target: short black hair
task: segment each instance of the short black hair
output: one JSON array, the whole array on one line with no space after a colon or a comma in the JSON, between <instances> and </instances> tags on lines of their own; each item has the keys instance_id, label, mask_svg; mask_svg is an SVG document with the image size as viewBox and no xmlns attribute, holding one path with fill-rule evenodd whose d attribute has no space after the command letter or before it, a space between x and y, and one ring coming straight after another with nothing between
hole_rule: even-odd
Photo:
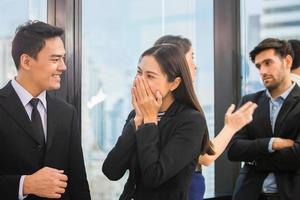
<instances>
[{"instance_id":1,"label":"short black hair","mask_svg":"<svg viewBox=\"0 0 300 200\"><path fill-rule=\"evenodd\" d=\"M49 24L39 21L29 21L24 24L18 27L16 30L15 36L12 42L12 48L11 53L17 70L19 69L20 61L20 57L22 54L26 54L35 59L37 55L42 49L45 45L45 40L50 39L48 38L60 37L64 32L64 30L58 27L53 26Z\"/></svg>"},{"instance_id":2,"label":"short black hair","mask_svg":"<svg viewBox=\"0 0 300 200\"><path fill-rule=\"evenodd\" d=\"M292 70L296 69L300 67L300 40L292 39L294 40L290 40L287 42L289 42L293 50L294 54L293 62L292 65L291 70Z\"/></svg>"},{"instance_id":3,"label":"short black hair","mask_svg":"<svg viewBox=\"0 0 300 200\"><path fill-rule=\"evenodd\" d=\"M263 51L270 49L274 49L276 54L282 58L284 58L288 55L290 55L293 59L294 55L294 54L291 46L289 42L275 38L267 38L260 42L250 53L250 57L253 63L254 63L256 55L257 55Z\"/></svg>"}]
</instances>

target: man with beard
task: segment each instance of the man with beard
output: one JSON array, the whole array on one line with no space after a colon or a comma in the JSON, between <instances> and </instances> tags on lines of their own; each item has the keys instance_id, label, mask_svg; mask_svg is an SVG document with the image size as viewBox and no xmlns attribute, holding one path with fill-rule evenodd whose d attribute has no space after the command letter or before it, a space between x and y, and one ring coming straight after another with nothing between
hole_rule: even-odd
<instances>
[{"instance_id":1,"label":"man with beard","mask_svg":"<svg viewBox=\"0 0 300 200\"><path fill-rule=\"evenodd\" d=\"M291 67L293 60L293 52L289 43L282 40L272 38L268 38L259 43L250 53L251 60L255 65L258 70L266 90L244 96L241 101L241 105L248 101L254 102L259 106L254 113L252 122L239 131L229 144L228 156L231 161L242 161L245 163L239 174L233 196L233 200L294 200L299 199L300 193L300 125L299 121L300 117L300 89L295 83L291 81L290 74Z\"/></svg>"}]
</instances>

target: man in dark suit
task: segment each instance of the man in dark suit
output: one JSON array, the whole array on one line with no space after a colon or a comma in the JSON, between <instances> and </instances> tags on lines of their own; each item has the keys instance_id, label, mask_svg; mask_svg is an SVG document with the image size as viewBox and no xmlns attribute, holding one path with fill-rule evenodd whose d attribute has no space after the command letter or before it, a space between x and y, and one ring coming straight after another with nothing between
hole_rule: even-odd
<instances>
[{"instance_id":1,"label":"man in dark suit","mask_svg":"<svg viewBox=\"0 0 300 200\"><path fill-rule=\"evenodd\" d=\"M51 198L70 200L90 200L90 194L84 164L81 143L81 138L78 128L76 112L74 107L54 97L49 96L46 91L53 90L60 88L60 76L66 69L64 62L65 49L62 41L60 37L63 33L62 29L50 25L39 21L30 22L18 28L12 43L12 54L17 70L17 76L4 87L0 91L0 199L11 200L21 199L32 200Z\"/></svg>"},{"instance_id":2,"label":"man in dark suit","mask_svg":"<svg viewBox=\"0 0 300 200\"><path fill-rule=\"evenodd\" d=\"M300 101L300 89L290 78L290 71L293 59L293 54L290 44L285 41L276 39L269 38L264 40L250 52L250 56L258 70L266 90L248 95L242 98L242 104L247 101L252 101L257 103L258 107L254 113L252 122L242 129L232 140L229 146L228 153L229 159L233 161L241 161L245 162L236 183L235 191L233 197L234 200L262 200L266 199L271 200L294 200L299 199L300 195Z\"/></svg>"}]
</instances>

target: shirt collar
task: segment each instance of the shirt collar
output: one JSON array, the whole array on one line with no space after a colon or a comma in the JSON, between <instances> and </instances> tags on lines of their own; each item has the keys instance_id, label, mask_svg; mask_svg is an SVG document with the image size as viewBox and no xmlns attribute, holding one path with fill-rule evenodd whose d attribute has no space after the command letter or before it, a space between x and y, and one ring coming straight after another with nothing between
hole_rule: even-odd
<instances>
[{"instance_id":1,"label":"shirt collar","mask_svg":"<svg viewBox=\"0 0 300 200\"><path fill-rule=\"evenodd\" d=\"M20 99L24 107L29 103L32 98L34 98L27 90L14 79L13 79L11 83L13 87ZM41 102L42 104L46 111L47 106L46 95L46 91L42 91L36 98L38 98Z\"/></svg>"},{"instance_id":2,"label":"shirt collar","mask_svg":"<svg viewBox=\"0 0 300 200\"><path fill-rule=\"evenodd\" d=\"M285 100L295 86L296 84L294 81L293 84L284 92L279 96L275 99L282 98L284 100ZM272 101L273 99L268 90L266 90L266 94Z\"/></svg>"}]
</instances>

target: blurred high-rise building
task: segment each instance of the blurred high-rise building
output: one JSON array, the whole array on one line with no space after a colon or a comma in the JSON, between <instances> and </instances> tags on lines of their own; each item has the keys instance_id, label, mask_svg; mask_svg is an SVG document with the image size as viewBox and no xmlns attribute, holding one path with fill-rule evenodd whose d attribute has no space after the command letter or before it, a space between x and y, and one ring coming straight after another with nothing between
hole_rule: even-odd
<instances>
[{"instance_id":1,"label":"blurred high-rise building","mask_svg":"<svg viewBox=\"0 0 300 200\"><path fill-rule=\"evenodd\" d=\"M262 14L260 19L261 29L261 39L268 37L274 37L283 39L287 39L291 38L300 39L300 0L290 0L286 1L278 0L264 0L262 6Z\"/></svg>"}]
</instances>

